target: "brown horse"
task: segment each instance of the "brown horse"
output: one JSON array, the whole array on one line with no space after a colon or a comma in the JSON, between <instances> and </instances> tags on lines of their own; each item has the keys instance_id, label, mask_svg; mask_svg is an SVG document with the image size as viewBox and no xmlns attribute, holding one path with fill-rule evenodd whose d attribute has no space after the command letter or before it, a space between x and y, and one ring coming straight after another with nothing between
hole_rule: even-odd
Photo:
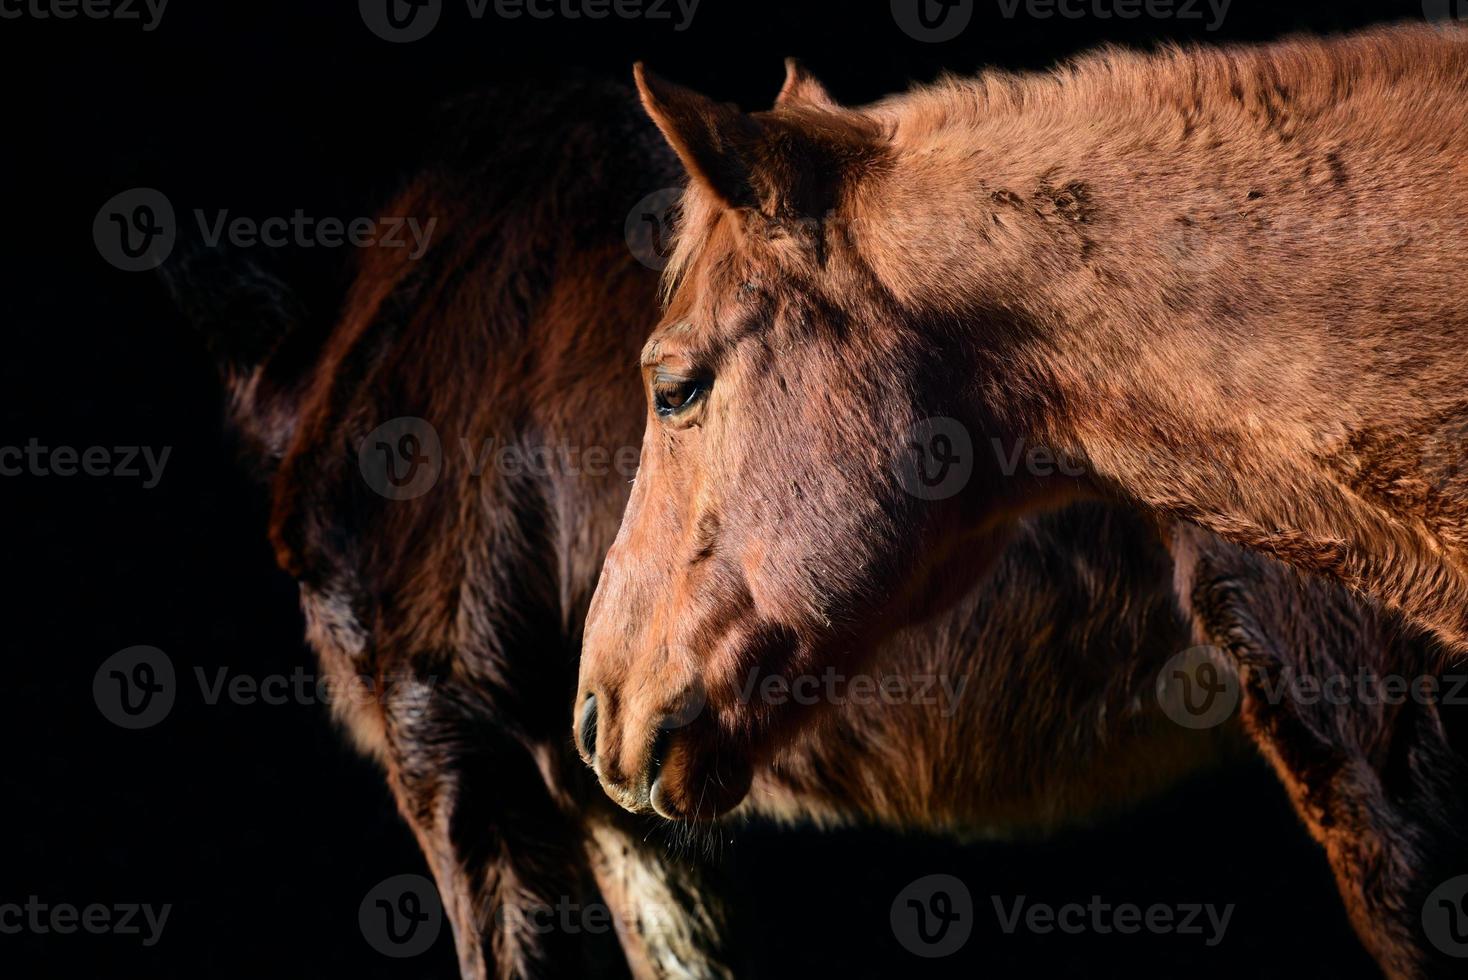
<instances>
[{"instance_id":1,"label":"brown horse","mask_svg":"<svg viewBox=\"0 0 1468 980\"><path fill-rule=\"evenodd\" d=\"M775 111L749 116L638 72L644 103L691 174L664 318L641 354L650 405L640 473L588 621L580 697L602 703L634 689L638 708L599 717L603 779L623 795L644 767L651 734L691 688L722 708L745 670L806 674L858 659L885 636L940 609L984 571L1011 532L1012 517L1088 495L1117 495L1372 594L1455 644L1468 640L1467 483L1452 437L1468 420L1457 364L1468 337L1468 299L1451 258L1468 246L1468 214L1456 189L1468 172L1468 34L1400 28L1331 41L1296 40L1267 47L1090 56L1051 75L953 81L860 110L838 108L811 78L799 77ZM707 734L737 758L775 743L790 711L728 711ZM690 802L665 777L666 810L686 813ZM741 760L723 783L737 800Z\"/></svg>"},{"instance_id":2,"label":"brown horse","mask_svg":"<svg viewBox=\"0 0 1468 980\"><path fill-rule=\"evenodd\" d=\"M582 970L582 937L544 926L543 910L600 889L635 974L720 976L736 971L729 910L697 861L671 856L645 824L616 811L584 776L567 738L584 610L630 491L616 451L640 441L645 411L635 360L656 302L656 277L629 254L620 231L632 203L676 179L676 163L626 91L588 86L476 95L453 107L434 127L446 136L383 214L437 217L435 238L419 260L395 249L366 249L348 271L349 289L317 316L263 265L202 252L168 270L188 311L208 332L224 362L235 421L273 498L272 532L282 563L298 580L312 644L329 674L370 679L382 698L343 708L346 727L382 764L403 816L418 837L445 901L465 977L572 974ZM1200 538L1185 569L1173 562L1155 524L1126 509L1086 503L1022 525L983 583L932 624L900 633L834 690L819 676L820 723L754 771L744 812L822 824L858 821L962 835L1044 830L1129 805L1217 755L1230 730L1178 727L1151 692L1176 651L1206 641L1276 669L1329 670L1328 656L1384 666L1427 659L1339 590L1298 586L1279 566L1252 562L1212 539ZM1417 762L1446 753L1431 707L1326 713L1245 693L1245 726L1282 775L1311 829L1326 842L1354 920L1370 949L1405 973L1429 954L1410 924L1449 835L1427 817L1448 812L1440 788L1417 775L1446 769ZM750 704L808 701L798 683L787 692L749 686ZM906 686L897 698L855 692L863 678ZM418 488L412 463L438 468L435 482ZM434 432L438 453L400 441ZM383 481L381 445L402 484Z\"/></svg>"},{"instance_id":3,"label":"brown horse","mask_svg":"<svg viewBox=\"0 0 1468 980\"><path fill-rule=\"evenodd\" d=\"M588 617L578 697L582 750L612 797L632 809L701 818L737 804L756 769L800 732L811 712L745 701L741 685L750 673L785 678L860 668L878 642L944 607L992 566L1020 515L1089 495L1114 495L1371 594L1458 648L1468 642L1468 475L1459 465L1468 402L1456 375L1468 335L1468 302L1453 259L1468 246L1468 212L1456 190L1468 167L1468 46L1462 33L1415 28L1248 48L1089 56L1051 75L954 80L864 109L839 108L813 79L797 73L775 111L749 115L637 72L643 101L690 174L664 318L641 353L649 420L636 485ZM1464 853L1450 847L1433 874L1462 869ZM1244 655L1249 691L1271 671ZM684 723L689 699L705 707L694 724ZM1305 739L1336 746L1328 728ZM1182 548L1182 580L1197 567ZM1370 669L1342 653L1345 670Z\"/></svg>"}]
</instances>

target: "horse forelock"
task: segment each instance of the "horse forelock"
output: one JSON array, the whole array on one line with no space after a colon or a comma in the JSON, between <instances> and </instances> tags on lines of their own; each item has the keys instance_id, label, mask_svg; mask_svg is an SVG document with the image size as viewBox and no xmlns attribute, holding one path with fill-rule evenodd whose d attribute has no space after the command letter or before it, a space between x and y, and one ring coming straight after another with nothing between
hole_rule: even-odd
<instances>
[{"instance_id":1,"label":"horse forelock","mask_svg":"<svg viewBox=\"0 0 1468 980\"><path fill-rule=\"evenodd\" d=\"M672 250L661 277L661 296L664 309L669 306L680 285L688 278L698 257L707 246L714 226L724 208L711 194L694 184L684 187L677 209L677 217L673 230Z\"/></svg>"}]
</instances>

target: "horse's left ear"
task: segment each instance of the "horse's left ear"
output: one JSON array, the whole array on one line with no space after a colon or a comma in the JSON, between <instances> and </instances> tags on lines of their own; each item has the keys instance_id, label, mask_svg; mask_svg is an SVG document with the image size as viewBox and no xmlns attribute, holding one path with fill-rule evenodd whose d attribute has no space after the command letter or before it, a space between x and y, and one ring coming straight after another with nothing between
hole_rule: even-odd
<instances>
[{"instance_id":1,"label":"horse's left ear","mask_svg":"<svg viewBox=\"0 0 1468 980\"><path fill-rule=\"evenodd\" d=\"M634 76L643 106L693 178L715 194L729 207L756 205L747 160L760 137L760 127L754 119L732 104L715 102L698 93L661 79L639 62L634 65Z\"/></svg>"},{"instance_id":2,"label":"horse's left ear","mask_svg":"<svg viewBox=\"0 0 1468 980\"><path fill-rule=\"evenodd\" d=\"M807 106L833 108L838 105L819 80L802 64L795 57L785 59L786 76L784 83L775 100L776 107Z\"/></svg>"}]
</instances>

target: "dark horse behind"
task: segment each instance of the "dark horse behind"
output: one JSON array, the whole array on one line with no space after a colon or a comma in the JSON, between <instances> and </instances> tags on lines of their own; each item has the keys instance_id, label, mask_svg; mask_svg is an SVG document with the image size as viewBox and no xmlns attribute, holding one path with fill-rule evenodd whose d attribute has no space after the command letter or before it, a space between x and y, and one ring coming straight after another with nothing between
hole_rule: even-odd
<instances>
[{"instance_id":1,"label":"dark horse behind","mask_svg":"<svg viewBox=\"0 0 1468 980\"><path fill-rule=\"evenodd\" d=\"M626 88L589 83L477 94L450 105L431 127L440 137L380 213L437 219L427 254L362 249L339 299L314 308L268 264L197 248L166 269L177 299L215 348L246 459L269 488L272 538L280 564L298 583L311 644L330 677L371 679L380 696L340 712L356 744L378 761L432 871L452 925L464 976L576 976L606 954L584 935L544 927L538 913L572 897L609 906L628 966L638 976L742 974L760 942L742 936L715 858L687 845L688 829L618 809L580 762L570 738L582 625L635 474L620 451L640 444L646 413L636 362L657 311L657 276L628 250L625 218L634 203L679 181L680 169ZM1180 569L1167 548L1181 531L1121 507L1090 505L1026 523L983 584L933 620L892 640L876 661L884 675L965 682L953 708L821 706L804 737L746 773L744 813L821 826L858 823L962 837L1035 834L1123 811L1230 751L1237 725L1194 733L1171 722L1154 694L1158 675L1180 650L1207 643L1268 668L1329 669L1336 658L1390 664L1426 662L1423 645L1336 588L1302 583L1281 567L1203 537L1189 544L1197 560ZM1305 824L1325 846L1358 933L1382 963L1403 976L1424 968L1424 951L1409 919L1441 848L1456 846L1455 802L1436 776L1456 766L1431 707L1338 716L1246 696L1241 727L1282 777Z\"/></svg>"}]
</instances>

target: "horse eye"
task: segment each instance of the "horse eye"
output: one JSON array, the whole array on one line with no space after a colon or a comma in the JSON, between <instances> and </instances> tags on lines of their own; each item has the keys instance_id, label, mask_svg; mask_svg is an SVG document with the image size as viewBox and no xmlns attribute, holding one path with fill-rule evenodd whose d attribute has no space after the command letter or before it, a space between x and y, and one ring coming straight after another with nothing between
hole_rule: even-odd
<instances>
[{"instance_id":1,"label":"horse eye","mask_svg":"<svg viewBox=\"0 0 1468 980\"><path fill-rule=\"evenodd\" d=\"M657 375L653 381L653 390L655 410L660 417L668 417L681 412L696 402L707 389L709 383L705 379L675 377L664 375Z\"/></svg>"}]
</instances>

